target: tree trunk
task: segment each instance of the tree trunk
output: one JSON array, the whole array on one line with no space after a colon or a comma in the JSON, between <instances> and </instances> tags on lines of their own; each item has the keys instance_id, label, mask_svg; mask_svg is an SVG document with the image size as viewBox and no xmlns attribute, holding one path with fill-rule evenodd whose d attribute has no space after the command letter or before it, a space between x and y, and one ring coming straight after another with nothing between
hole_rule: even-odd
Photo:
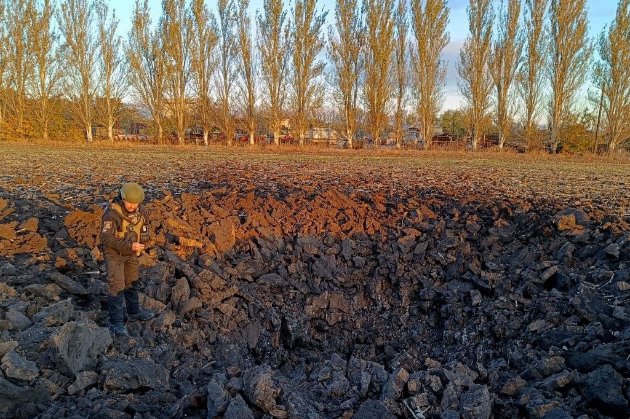
<instances>
[{"instance_id":1,"label":"tree trunk","mask_svg":"<svg viewBox=\"0 0 630 419\"><path fill-rule=\"evenodd\" d=\"M280 130L278 127L274 127L274 145L278 146L280 143Z\"/></svg>"},{"instance_id":2,"label":"tree trunk","mask_svg":"<svg viewBox=\"0 0 630 419\"><path fill-rule=\"evenodd\" d=\"M87 143L91 143L93 139L92 134L92 127L90 123L88 123L85 128L86 130L86 137Z\"/></svg>"},{"instance_id":3,"label":"tree trunk","mask_svg":"<svg viewBox=\"0 0 630 419\"><path fill-rule=\"evenodd\" d=\"M227 144L228 146L232 146L234 137L235 136L234 131L231 126L228 126L228 128L226 132L226 136Z\"/></svg>"},{"instance_id":4,"label":"tree trunk","mask_svg":"<svg viewBox=\"0 0 630 419\"><path fill-rule=\"evenodd\" d=\"M353 134L351 130L349 129L348 128L346 133L347 137L347 147L348 149L352 149L353 147Z\"/></svg>"},{"instance_id":5,"label":"tree trunk","mask_svg":"<svg viewBox=\"0 0 630 419\"><path fill-rule=\"evenodd\" d=\"M608 153L611 154L616 150L617 141L610 141L608 145Z\"/></svg>"},{"instance_id":6,"label":"tree trunk","mask_svg":"<svg viewBox=\"0 0 630 419\"><path fill-rule=\"evenodd\" d=\"M551 152L552 154L556 154L558 149L559 139L557 123L554 123L552 127L551 134Z\"/></svg>"},{"instance_id":7,"label":"tree trunk","mask_svg":"<svg viewBox=\"0 0 630 419\"><path fill-rule=\"evenodd\" d=\"M48 141L48 120L44 121L43 132L43 139L45 142Z\"/></svg>"},{"instance_id":8,"label":"tree trunk","mask_svg":"<svg viewBox=\"0 0 630 419\"><path fill-rule=\"evenodd\" d=\"M203 133L203 143L205 147L207 147L209 146L209 142L208 137L209 137L209 133L208 129L204 128Z\"/></svg>"},{"instance_id":9,"label":"tree trunk","mask_svg":"<svg viewBox=\"0 0 630 419\"><path fill-rule=\"evenodd\" d=\"M161 121L157 121L158 131L157 136L157 140L158 144L163 145L164 143L163 133L163 129Z\"/></svg>"},{"instance_id":10,"label":"tree trunk","mask_svg":"<svg viewBox=\"0 0 630 419\"><path fill-rule=\"evenodd\" d=\"M108 124L108 137L110 141L111 142L113 143L114 141L113 128L113 120L112 122L111 118Z\"/></svg>"},{"instance_id":11,"label":"tree trunk","mask_svg":"<svg viewBox=\"0 0 630 419\"><path fill-rule=\"evenodd\" d=\"M179 106L177 118L177 129L178 141L179 145L183 145L185 142L185 137L184 114L184 99L183 97L179 99Z\"/></svg>"},{"instance_id":12,"label":"tree trunk","mask_svg":"<svg viewBox=\"0 0 630 419\"><path fill-rule=\"evenodd\" d=\"M432 140L432 128L428 123L424 122L422 124L422 134L424 142L423 147L424 151L429 150Z\"/></svg>"}]
</instances>

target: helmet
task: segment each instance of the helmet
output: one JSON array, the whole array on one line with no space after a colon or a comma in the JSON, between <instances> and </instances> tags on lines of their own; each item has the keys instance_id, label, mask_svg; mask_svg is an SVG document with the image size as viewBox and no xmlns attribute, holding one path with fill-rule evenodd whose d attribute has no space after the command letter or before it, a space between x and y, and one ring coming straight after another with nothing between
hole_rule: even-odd
<instances>
[{"instance_id":1,"label":"helmet","mask_svg":"<svg viewBox=\"0 0 630 419\"><path fill-rule=\"evenodd\" d=\"M121 186L120 193L121 197L124 201L135 204L139 204L143 201L145 196L144 191L140 185L136 183L126 183Z\"/></svg>"}]
</instances>

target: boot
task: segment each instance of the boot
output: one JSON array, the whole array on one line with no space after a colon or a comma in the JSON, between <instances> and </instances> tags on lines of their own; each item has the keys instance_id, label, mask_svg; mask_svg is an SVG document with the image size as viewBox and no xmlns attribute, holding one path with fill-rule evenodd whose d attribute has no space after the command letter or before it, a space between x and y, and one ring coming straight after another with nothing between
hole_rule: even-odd
<instances>
[{"instance_id":1,"label":"boot","mask_svg":"<svg viewBox=\"0 0 630 419\"><path fill-rule=\"evenodd\" d=\"M141 320L139 321L147 321L153 319L157 315L153 311L144 309L140 306L139 301L138 294L138 290L135 283L131 287L125 290L124 292L127 308L128 319L131 321Z\"/></svg>"},{"instance_id":2,"label":"boot","mask_svg":"<svg viewBox=\"0 0 630 419\"><path fill-rule=\"evenodd\" d=\"M108 309L110 321L110 325L109 327L110 331L116 335L128 336L129 335L123 321L124 317L124 306L123 308L124 301L124 297L122 293L115 295L108 295Z\"/></svg>"}]
</instances>

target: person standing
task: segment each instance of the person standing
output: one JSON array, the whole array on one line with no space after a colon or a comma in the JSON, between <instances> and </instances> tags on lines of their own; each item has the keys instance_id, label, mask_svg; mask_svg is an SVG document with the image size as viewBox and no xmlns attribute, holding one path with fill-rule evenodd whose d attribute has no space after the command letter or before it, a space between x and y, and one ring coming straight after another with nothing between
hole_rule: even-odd
<instances>
[{"instance_id":1,"label":"person standing","mask_svg":"<svg viewBox=\"0 0 630 419\"><path fill-rule=\"evenodd\" d=\"M110 321L110 331L117 335L129 335L125 323L125 306L128 319L144 321L152 319L156 315L153 311L144 309L140 306L138 296L139 262L138 258L148 242L147 213L145 209L141 204L144 200L145 196L143 188L138 183L124 183L120 189L118 196L110 202L103 215L100 237L107 271L108 291L107 307Z\"/></svg>"}]
</instances>

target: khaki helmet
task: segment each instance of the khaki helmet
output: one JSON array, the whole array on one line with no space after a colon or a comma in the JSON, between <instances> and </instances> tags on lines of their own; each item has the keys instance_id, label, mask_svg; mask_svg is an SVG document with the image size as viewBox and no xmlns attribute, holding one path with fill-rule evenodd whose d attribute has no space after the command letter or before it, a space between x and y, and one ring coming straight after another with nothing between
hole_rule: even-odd
<instances>
[{"instance_id":1,"label":"khaki helmet","mask_svg":"<svg viewBox=\"0 0 630 419\"><path fill-rule=\"evenodd\" d=\"M126 183L121 186L120 192L121 198L125 201L134 204L139 204L143 201L145 196L143 188L139 184L135 183Z\"/></svg>"}]
</instances>

